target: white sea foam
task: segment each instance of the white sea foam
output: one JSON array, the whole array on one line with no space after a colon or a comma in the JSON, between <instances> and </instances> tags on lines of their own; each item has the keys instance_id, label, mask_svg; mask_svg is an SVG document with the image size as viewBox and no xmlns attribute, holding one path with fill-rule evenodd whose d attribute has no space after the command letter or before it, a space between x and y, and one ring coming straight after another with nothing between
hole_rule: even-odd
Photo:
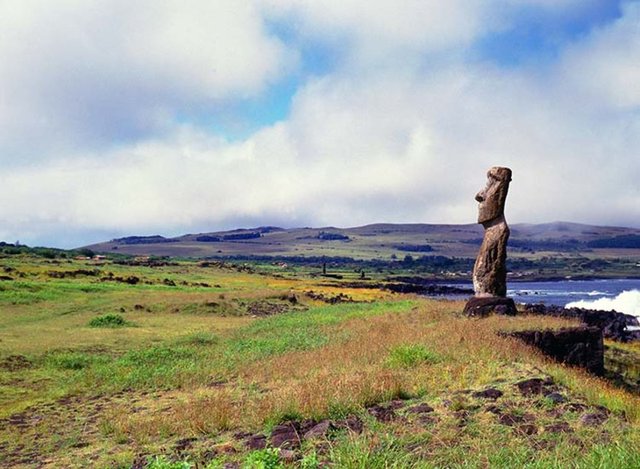
<instances>
[{"instance_id":1,"label":"white sea foam","mask_svg":"<svg viewBox=\"0 0 640 469\"><path fill-rule=\"evenodd\" d=\"M588 296L605 296L609 295L608 293L595 290L594 290L590 292L589 291Z\"/></svg>"},{"instance_id":2,"label":"white sea foam","mask_svg":"<svg viewBox=\"0 0 640 469\"><path fill-rule=\"evenodd\" d=\"M640 317L640 290L634 289L635 290L624 291L614 298L602 298L595 300L582 300L568 303L565 307L575 307L608 311L613 310L624 313L634 315Z\"/></svg>"}]
</instances>

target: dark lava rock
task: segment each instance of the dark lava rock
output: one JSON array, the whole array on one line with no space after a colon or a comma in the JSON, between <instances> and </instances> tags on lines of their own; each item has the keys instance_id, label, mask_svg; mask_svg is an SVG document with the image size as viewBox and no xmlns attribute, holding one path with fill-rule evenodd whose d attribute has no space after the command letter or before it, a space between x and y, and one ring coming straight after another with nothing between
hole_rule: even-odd
<instances>
[{"instance_id":1,"label":"dark lava rock","mask_svg":"<svg viewBox=\"0 0 640 469\"><path fill-rule=\"evenodd\" d=\"M324 437L332 427L332 423L329 420L325 420L315 425L304 434L304 439L311 439L320 437Z\"/></svg>"},{"instance_id":2,"label":"dark lava rock","mask_svg":"<svg viewBox=\"0 0 640 469\"><path fill-rule=\"evenodd\" d=\"M570 426L567 422L561 421L563 422L559 422L552 424L546 425L544 428L545 432L556 433L573 433L573 431Z\"/></svg>"},{"instance_id":3,"label":"dark lava rock","mask_svg":"<svg viewBox=\"0 0 640 469\"><path fill-rule=\"evenodd\" d=\"M470 317L486 317L493 313L502 315L513 316L517 314L517 310L513 299L501 297L472 297L467 302L462 313Z\"/></svg>"},{"instance_id":4,"label":"dark lava rock","mask_svg":"<svg viewBox=\"0 0 640 469\"><path fill-rule=\"evenodd\" d=\"M432 407L425 403L421 403L406 410L410 413L421 414L430 413L434 411Z\"/></svg>"},{"instance_id":5,"label":"dark lava rock","mask_svg":"<svg viewBox=\"0 0 640 469\"><path fill-rule=\"evenodd\" d=\"M300 446L301 441L299 431L299 423L295 422L286 422L286 423L276 426L271 433L270 442L273 447L282 448L295 448Z\"/></svg>"},{"instance_id":6,"label":"dark lava rock","mask_svg":"<svg viewBox=\"0 0 640 469\"><path fill-rule=\"evenodd\" d=\"M566 409L569 411L574 412L581 412L587 409L587 406L581 403L574 402L566 405Z\"/></svg>"},{"instance_id":7,"label":"dark lava rock","mask_svg":"<svg viewBox=\"0 0 640 469\"><path fill-rule=\"evenodd\" d=\"M517 338L530 345L534 346L547 355L564 364L581 367L594 374L600 376L604 375L604 346L602 333L599 328L593 327L579 326L581 327L564 328L556 330L542 330L516 331L505 335Z\"/></svg>"},{"instance_id":8,"label":"dark lava rock","mask_svg":"<svg viewBox=\"0 0 640 469\"><path fill-rule=\"evenodd\" d=\"M516 383L515 386L517 387L521 394L527 397L534 395L541 394L543 389L543 380L539 378L532 378Z\"/></svg>"},{"instance_id":9,"label":"dark lava rock","mask_svg":"<svg viewBox=\"0 0 640 469\"><path fill-rule=\"evenodd\" d=\"M249 449L254 450L258 450L263 449L267 446L267 441L266 437L262 434L256 434L250 436L246 438L245 442L245 446Z\"/></svg>"},{"instance_id":10,"label":"dark lava rock","mask_svg":"<svg viewBox=\"0 0 640 469\"><path fill-rule=\"evenodd\" d=\"M405 401L398 399L391 401L387 404L386 403L386 407L393 410L397 410L402 408L406 406L407 405Z\"/></svg>"},{"instance_id":11,"label":"dark lava rock","mask_svg":"<svg viewBox=\"0 0 640 469\"><path fill-rule=\"evenodd\" d=\"M523 424L516 427L515 428L516 432L525 435L529 436L534 435L538 433L538 428L536 425L532 424Z\"/></svg>"},{"instance_id":12,"label":"dark lava rock","mask_svg":"<svg viewBox=\"0 0 640 469\"><path fill-rule=\"evenodd\" d=\"M431 425L435 424L437 422L437 418L430 415L422 414L420 414L417 420L418 423L424 426Z\"/></svg>"},{"instance_id":13,"label":"dark lava rock","mask_svg":"<svg viewBox=\"0 0 640 469\"><path fill-rule=\"evenodd\" d=\"M493 388L489 388L487 389L482 391L474 392L471 396L478 398L491 399L495 400L502 396L503 392L497 389Z\"/></svg>"},{"instance_id":14,"label":"dark lava rock","mask_svg":"<svg viewBox=\"0 0 640 469\"><path fill-rule=\"evenodd\" d=\"M566 402L566 398L559 393L555 392L547 393L544 397L549 400L555 404L558 404Z\"/></svg>"},{"instance_id":15,"label":"dark lava rock","mask_svg":"<svg viewBox=\"0 0 640 469\"><path fill-rule=\"evenodd\" d=\"M496 415L500 415L503 413L503 409L500 407L496 405L489 405L484 409L488 412L492 413Z\"/></svg>"},{"instance_id":16,"label":"dark lava rock","mask_svg":"<svg viewBox=\"0 0 640 469\"><path fill-rule=\"evenodd\" d=\"M583 415L580 419L580 424L587 426L598 426L605 422L608 418L607 414L601 413L590 413Z\"/></svg>"},{"instance_id":17,"label":"dark lava rock","mask_svg":"<svg viewBox=\"0 0 640 469\"><path fill-rule=\"evenodd\" d=\"M529 414L504 413L499 416L498 420L502 425L511 426L522 424L530 422L535 421L535 417L533 415Z\"/></svg>"},{"instance_id":18,"label":"dark lava rock","mask_svg":"<svg viewBox=\"0 0 640 469\"><path fill-rule=\"evenodd\" d=\"M591 310L580 308L565 308L558 306L538 304L527 304L524 311L530 314L534 314L577 319L587 326L600 328L605 338L623 342L640 339L635 331L627 331L626 326L638 326L640 324L635 316L625 314L614 311Z\"/></svg>"},{"instance_id":19,"label":"dark lava rock","mask_svg":"<svg viewBox=\"0 0 640 469\"><path fill-rule=\"evenodd\" d=\"M369 413L379 421L382 422L388 422L396 418L396 414L393 409L379 405L375 405L367 409Z\"/></svg>"},{"instance_id":20,"label":"dark lava rock","mask_svg":"<svg viewBox=\"0 0 640 469\"><path fill-rule=\"evenodd\" d=\"M179 440L175 442L174 448L176 452L182 452L193 445L193 442L197 441L197 438L196 438L190 437L192 438L184 438Z\"/></svg>"},{"instance_id":21,"label":"dark lava rock","mask_svg":"<svg viewBox=\"0 0 640 469\"><path fill-rule=\"evenodd\" d=\"M335 427L339 429L346 429L354 433L361 433L363 429L363 423L358 416L350 416L345 419L334 422Z\"/></svg>"}]
</instances>

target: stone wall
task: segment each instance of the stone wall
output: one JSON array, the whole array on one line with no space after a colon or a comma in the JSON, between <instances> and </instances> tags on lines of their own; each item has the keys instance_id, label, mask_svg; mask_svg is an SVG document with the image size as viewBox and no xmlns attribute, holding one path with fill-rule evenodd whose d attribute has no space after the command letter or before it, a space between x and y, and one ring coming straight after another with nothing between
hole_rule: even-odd
<instances>
[{"instance_id":1,"label":"stone wall","mask_svg":"<svg viewBox=\"0 0 640 469\"><path fill-rule=\"evenodd\" d=\"M545 354L564 364L581 367L596 375L600 376L604 375L604 348L602 330L597 327L580 326L571 328L564 328L556 330L535 330L511 332L503 335L514 337L538 348Z\"/></svg>"}]
</instances>

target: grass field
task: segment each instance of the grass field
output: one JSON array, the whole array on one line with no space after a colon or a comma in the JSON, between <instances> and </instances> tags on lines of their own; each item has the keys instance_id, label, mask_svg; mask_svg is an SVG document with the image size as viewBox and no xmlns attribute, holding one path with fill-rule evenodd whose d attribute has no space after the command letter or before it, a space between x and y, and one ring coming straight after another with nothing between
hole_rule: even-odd
<instances>
[{"instance_id":1,"label":"grass field","mask_svg":"<svg viewBox=\"0 0 640 469\"><path fill-rule=\"evenodd\" d=\"M153 267L13 256L0 258L0 267L10 279L0 281L0 467L112 467L121 468L322 467L373 468L400 467L640 467L640 398L604 381L552 362L517 341L497 336L497 331L570 325L562 319L531 317L469 319L461 316L462 304L366 289L351 289L338 281L298 274L272 276L270 265L258 271L222 263L177 262Z\"/></svg>"}]
</instances>

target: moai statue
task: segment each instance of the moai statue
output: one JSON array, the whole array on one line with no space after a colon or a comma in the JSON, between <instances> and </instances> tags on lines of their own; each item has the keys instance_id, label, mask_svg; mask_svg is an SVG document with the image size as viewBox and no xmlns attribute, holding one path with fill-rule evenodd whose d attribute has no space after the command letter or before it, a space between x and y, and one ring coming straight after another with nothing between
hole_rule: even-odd
<instances>
[{"instance_id":1,"label":"moai statue","mask_svg":"<svg viewBox=\"0 0 640 469\"><path fill-rule=\"evenodd\" d=\"M512 173L509 168L499 167L492 167L487 174L488 181L486 187L477 194L475 198L479 203L478 223L483 225L485 231L482 244L474 266L473 275L473 283L475 296L468 301L463 312L471 316L485 316L493 312L509 315L515 315L517 311L513 300L506 297L506 263L507 243L510 232L504 216L504 208Z\"/></svg>"}]
</instances>

